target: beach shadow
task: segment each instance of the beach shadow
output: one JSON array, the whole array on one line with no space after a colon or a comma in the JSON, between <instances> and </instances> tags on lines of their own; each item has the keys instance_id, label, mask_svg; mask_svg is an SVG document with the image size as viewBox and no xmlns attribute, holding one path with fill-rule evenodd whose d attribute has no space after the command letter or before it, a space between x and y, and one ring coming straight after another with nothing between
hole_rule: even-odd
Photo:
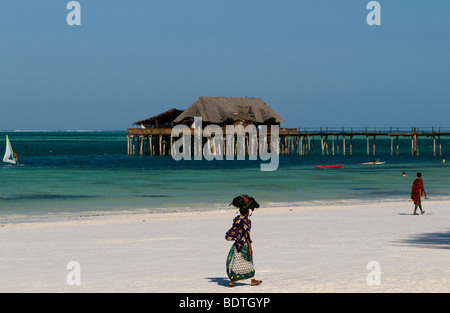
<instances>
[{"instance_id":1,"label":"beach shadow","mask_svg":"<svg viewBox=\"0 0 450 313\"><path fill-rule=\"evenodd\" d=\"M229 285L230 281L228 278L220 277L209 277L205 279L208 279L209 281L210 282L217 283L217 285L229 288ZM235 286L244 285L243 283L235 282Z\"/></svg>"},{"instance_id":2,"label":"beach shadow","mask_svg":"<svg viewBox=\"0 0 450 313\"><path fill-rule=\"evenodd\" d=\"M445 232L427 233L415 235L411 238L400 241L400 243L413 246L426 248L445 249L450 249L450 231Z\"/></svg>"}]
</instances>

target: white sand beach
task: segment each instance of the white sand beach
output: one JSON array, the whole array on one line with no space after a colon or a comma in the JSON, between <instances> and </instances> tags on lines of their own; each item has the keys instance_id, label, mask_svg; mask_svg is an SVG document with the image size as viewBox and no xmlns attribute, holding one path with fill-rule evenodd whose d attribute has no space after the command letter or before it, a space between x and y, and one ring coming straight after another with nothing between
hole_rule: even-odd
<instances>
[{"instance_id":1,"label":"white sand beach","mask_svg":"<svg viewBox=\"0 0 450 313\"><path fill-rule=\"evenodd\" d=\"M37 221L3 221L0 228L0 292L144 292L159 293L270 292L450 292L450 201L425 200L423 204L427 214L416 216L411 215L413 207L411 201L397 202L373 202L354 204L318 205L266 208L264 204L251 216L254 259L257 279L264 280L260 286L250 286L248 281L237 282L235 288L229 288L225 268L226 257L232 243L225 240L223 236L231 225L236 210L159 214L139 213L108 214L97 216L74 216ZM66 265L75 260L80 266L80 285L68 285L66 278L71 271ZM373 269L366 266L373 261L380 265L379 285L368 285L367 277Z\"/></svg>"}]
</instances>

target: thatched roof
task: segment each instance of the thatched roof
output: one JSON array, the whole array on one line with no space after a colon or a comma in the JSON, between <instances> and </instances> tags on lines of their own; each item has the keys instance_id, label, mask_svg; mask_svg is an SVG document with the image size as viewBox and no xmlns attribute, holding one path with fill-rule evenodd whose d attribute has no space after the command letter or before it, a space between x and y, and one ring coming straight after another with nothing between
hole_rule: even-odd
<instances>
[{"instance_id":1,"label":"thatched roof","mask_svg":"<svg viewBox=\"0 0 450 313\"><path fill-rule=\"evenodd\" d=\"M285 121L263 101L259 98L237 97L199 97L193 104L177 117L174 121L178 123L190 120L195 117L202 117L202 122L218 124L231 124L236 121L243 121L250 122L254 124L272 124L284 122Z\"/></svg>"},{"instance_id":2,"label":"thatched roof","mask_svg":"<svg viewBox=\"0 0 450 313\"><path fill-rule=\"evenodd\" d=\"M173 127L173 125L175 118L179 116L183 111L184 110L179 110L177 109L173 108L169 110L156 116L151 117L144 120L138 121L132 124L134 125L138 125L143 126L147 128L153 127L157 128L166 127Z\"/></svg>"}]
</instances>

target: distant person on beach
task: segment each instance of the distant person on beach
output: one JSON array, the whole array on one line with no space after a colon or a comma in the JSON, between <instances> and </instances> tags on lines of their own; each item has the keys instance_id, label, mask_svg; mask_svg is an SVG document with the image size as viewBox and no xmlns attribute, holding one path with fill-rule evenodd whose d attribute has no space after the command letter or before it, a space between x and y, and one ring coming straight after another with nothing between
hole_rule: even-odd
<instances>
[{"instance_id":1,"label":"distant person on beach","mask_svg":"<svg viewBox=\"0 0 450 313\"><path fill-rule=\"evenodd\" d=\"M405 172L404 173L403 171L402 176L407 176Z\"/></svg>"},{"instance_id":2,"label":"distant person on beach","mask_svg":"<svg viewBox=\"0 0 450 313\"><path fill-rule=\"evenodd\" d=\"M233 220L233 226L226 232L225 237L227 241L234 241L227 258L226 265L227 274L230 280L229 287L235 287L235 281L251 278L251 285L254 286L261 284L263 281L254 279L255 271L253 263L253 254L250 237L251 223L249 216L259 205L255 200L255 199L246 195L242 195L233 199L232 204L239 209L239 213Z\"/></svg>"},{"instance_id":3,"label":"distant person on beach","mask_svg":"<svg viewBox=\"0 0 450 313\"><path fill-rule=\"evenodd\" d=\"M418 206L419 208L422 214L426 213L422 209L421 201L422 193L425 197L426 200L427 198L426 193L424 188L422 179L421 178L421 174L422 173L418 172L417 177L414 181L412 187L411 195L411 199L413 200L415 206L413 215L419 215L416 213Z\"/></svg>"}]
</instances>

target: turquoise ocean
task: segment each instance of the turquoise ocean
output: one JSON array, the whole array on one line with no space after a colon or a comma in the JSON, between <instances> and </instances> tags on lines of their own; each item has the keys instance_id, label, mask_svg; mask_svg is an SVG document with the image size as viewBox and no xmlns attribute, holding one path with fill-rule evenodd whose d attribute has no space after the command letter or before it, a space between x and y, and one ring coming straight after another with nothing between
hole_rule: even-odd
<instances>
[{"instance_id":1,"label":"turquoise ocean","mask_svg":"<svg viewBox=\"0 0 450 313\"><path fill-rule=\"evenodd\" d=\"M441 137L443 156L433 156L432 139L420 139L420 157L411 157L411 139L400 137L400 156L390 156L390 137L377 137L376 156L366 156L366 137L353 137L353 156L321 156L320 141L316 139L312 156L280 155L278 170L271 172L260 172L260 161L216 161L175 161L169 156L127 156L126 131L9 131L0 133L0 152L3 157L7 133L14 150L19 156L19 166L0 163L0 218L5 219L11 216L28 216L62 214L94 214L118 211L141 212L165 212L227 209L234 196L248 194L256 198L262 207L283 205L302 206L311 202L329 204L357 201L408 201L412 183L417 172L421 171L428 196L433 199L450 199L450 165L441 164L446 152L450 154L450 137ZM315 169L314 165L324 165L343 164L341 169ZM374 161L378 158L386 163L382 165L361 165L362 162Z\"/></svg>"}]
</instances>

